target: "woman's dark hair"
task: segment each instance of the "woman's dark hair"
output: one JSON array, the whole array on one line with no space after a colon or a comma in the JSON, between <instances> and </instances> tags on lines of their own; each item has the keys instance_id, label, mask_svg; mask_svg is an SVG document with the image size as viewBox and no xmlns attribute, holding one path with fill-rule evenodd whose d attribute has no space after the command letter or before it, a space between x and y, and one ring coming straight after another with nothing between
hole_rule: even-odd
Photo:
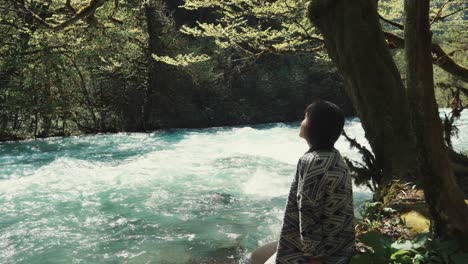
<instances>
[{"instance_id":1,"label":"woman's dark hair","mask_svg":"<svg viewBox=\"0 0 468 264\"><path fill-rule=\"evenodd\" d=\"M305 127L305 138L311 146L311 150L317 150L326 149L328 150L333 149L335 143L339 137L343 130L344 122L344 115L341 109L336 105L327 101L318 101L311 104L306 108L305 113L307 113L307 123Z\"/></svg>"}]
</instances>

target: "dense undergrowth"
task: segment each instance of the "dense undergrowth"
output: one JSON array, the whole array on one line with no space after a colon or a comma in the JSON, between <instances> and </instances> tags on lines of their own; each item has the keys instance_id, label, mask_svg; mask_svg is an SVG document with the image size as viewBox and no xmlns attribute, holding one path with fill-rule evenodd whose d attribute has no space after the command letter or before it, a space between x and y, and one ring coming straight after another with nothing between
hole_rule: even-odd
<instances>
[{"instance_id":1,"label":"dense undergrowth","mask_svg":"<svg viewBox=\"0 0 468 264\"><path fill-rule=\"evenodd\" d=\"M433 263L456 264L464 264L468 263L468 253L464 253L455 241L436 238L432 232L415 233L411 231L407 224L398 211L389 207L383 207L381 203L368 201L364 203L360 211L362 218L357 220L357 250L360 252L352 258L351 264L414 264Z\"/></svg>"}]
</instances>

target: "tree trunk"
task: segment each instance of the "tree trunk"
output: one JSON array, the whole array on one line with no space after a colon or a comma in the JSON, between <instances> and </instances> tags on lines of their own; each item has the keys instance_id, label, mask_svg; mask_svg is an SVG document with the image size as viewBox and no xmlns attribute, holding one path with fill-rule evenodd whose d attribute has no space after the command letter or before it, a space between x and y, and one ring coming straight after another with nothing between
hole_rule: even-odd
<instances>
[{"instance_id":1,"label":"tree trunk","mask_svg":"<svg viewBox=\"0 0 468 264\"><path fill-rule=\"evenodd\" d=\"M413 123L417 138L417 143L421 158L420 162L425 196L433 219L434 229L438 235L458 238L458 240L468 246L468 226L466 222L468 218L468 208L465 204L463 194L456 182L453 170L449 160L448 151L443 139L443 131L439 116L438 107L435 99L431 49L431 36L429 18L429 0L405 0L405 11L406 15L405 28L405 46L407 62L407 84L410 106L413 110Z\"/></svg>"},{"instance_id":2,"label":"tree trunk","mask_svg":"<svg viewBox=\"0 0 468 264\"><path fill-rule=\"evenodd\" d=\"M152 56L152 54L162 55L164 52L164 46L161 39L163 34L164 22L162 16L164 6L161 0L149 0L147 4L145 4L145 13L147 26L148 42L148 51L147 55L148 71L148 84L145 97L145 102L143 110L144 122L144 129L154 129L162 126L161 115L164 111L164 103L163 96L166 92L162 90L167 88L165 67L162 63L155 60Z\"/></svg>"},{"instance_id":3,"label":"tree trunk","mask_svg":"<svg viewBox=\"0 0 468 264\"><path fill-rule=\"evenodd\" d=\"M322 33L328 53L345 80L347 92L352 100L359 116L367 138L375 155L377 165L383 169L384 178L377 194L378 199L382 200L390 188L388 184L394 179L402 179L408 181L414 181L414 169L417 162L417 154L406 93L399 73L390 53L380 26L377 10L377 1L361 0L313 0L309 6L309 17L318 30Z\"/></svg>"},{"instance_id":4,"label":"tree trunk","mask_svg":"<svg viewBox=\"0 0 468 264\"><path fill-rule=\"evenodd\" d=\"M93 121L93 127L92 132L95 132L99 130L98 118L96 115L96 106L92 99L92 97L89 92L87 86L85 78L80 68L76 62L75 59L70 56L68 57L76 71L79 77L80 81L80 86L82 93L83 96L88 106L89 112ZM88 131L86 132L90 132L92 131Z\"/></svg>"}]
</instances>

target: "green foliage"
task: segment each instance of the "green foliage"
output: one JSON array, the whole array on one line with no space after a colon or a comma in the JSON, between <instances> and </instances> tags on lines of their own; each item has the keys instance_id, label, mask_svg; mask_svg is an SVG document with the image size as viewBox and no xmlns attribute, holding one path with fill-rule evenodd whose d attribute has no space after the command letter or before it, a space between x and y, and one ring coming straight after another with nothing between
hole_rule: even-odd
<instances>
[{"instance_id":1,"label":"green foliage","mask_svg":"<svg viewBox=\"0 0 468 264\"><path fill-rule=\"evenodd\" d=\"M375 231L370 231L360 236L359 241L365 245L367 249L365 253L354 256L350 264L364 264L375 263L384 264L388 263L397 264L412 264L435 263L458 264L467 263L468 257L468 253L463 253L455 241L443 241L432 238L430 233L423 233L410 240L402 239L393 240Z\"/></svg>"},{"instance_id":2,"label":"green foliage","mask_svg":"<svg viewBox=\"0 0 468 264\"><path fill-rule=\"evenodd\" d=\"M457 63L465 67L468 65L468 59L466 51L466 44L468 40L465 33L468 29L468 25L466 22L466 13L468 8L465 0L434 0L430 2L431 6L430 13L431 25L431 29L433 33L433 42L439 44L450 57ZM447 105L447 97L450 97L449 101L453 98L447 85L452 88L461 87L468 88L468 83L462 81L456 76L449 73L437 66L434 69L434 78L436 85L436 90L437 102L441 107ZM403 2L396 0L379 1L379 13L383 18L403 25L404 13ZM396 50L394 58L405 80L405 67L404 54ZM384 30L395 34L402 37L404 31L386 22L382 21L382 25Z\"/></svg>"},{"instance_id":3,"label":"green foliage","mask_svg":"<svg viewBox=\"0 0 468 264\"><path fill-rule=\"evenodd\" d=\"M12 1L4 1L0 6L3 13L0 24L0 88L0 104L1 108L0 119L3 123L0 127L0 137L4 138L11 134L21 137L27 137L32 131L34 136L66 135L78 130L89 132L122 129L122 112L127 106L125 94L139 89L137 83L144 83L144 68L141 67L145 60L141 44L145 42L145 33L140 22L134 19L140 11L139 7L130 4L107 2L86 19L80 19L62 31L54 31L40 23L34 17L38 17L51 25L58 25L70 18L70 10L66 9L63 1L29 1L25 7L20 6ZM83 1L71 1L75 11L87 7ZM24 7L35 14L23 13ZM107 82L112 79L112 83Z\"/></svg>"},{"instance_id":4,"label":"green foliage","mask_svg":"<svg viewBox=\"0 0 468 264\"><path fill-rule=\"evenodd\" d=\"M375 202L365 201L359 209L360 220L359 221L360 225L360 229L368 231L375 231L380 230L383 226L390 231L400 231L401 227L405 225L404 221L397 217L397 211L389 207L383 207L383 204L379 202Z\"/></svg>"},{"instance_id":5,"label":"green foliage","mask_svg":"<svg viewBox=\"0 0 468 264\"><path fill-rule=\"evenodd\" d=\"M234 45L222 49L214 38L197 38L180 33L178 26L184 24L191 25L190 18L177 25L171 15L179 9L168 10L163 1L156 0L140 1L103 1L92 13L77 19L73 19L96 1L57 1L31 1L21 2L9 0L0 3L2 14L0 21L0 140L104 132L129 131L144 131L164 127L190 127L232 125L266 122L293 121L299 117L304 107L312 98L325 97L339 103L349 111L350 107L343 93L341 80L331 71L329 64L321 63L311 55L300 55L291 49L279 48L284 44L298 41L288 41L280 35L299 36L299 27L291 31L284 28L294 22L279 23L283 18L276 16L257 3L255 9L244 8L245 13L239 13L237 19L245 18L248 27L241 35L242 26L232 26L233 34L243 40L235 42L243 47L272 48L284 51L288 50L288 54L252 51L259 55L245 59L243 51ZM284 1L288 6L268 4L284 12L305 7L305 2ZM219 17L220 9L210 8L206 13L209 21ZM276 36L248 37L250 33L264 31ZM253 17L253 13L270 12L261 19ZM149 16L157 26L149 29ZM294 17L308 23L298 12ZM234 20L216 20L225 25ZM232 8L242 3L234 1ZM198 19L199 24L208 23ZM66 23L66 27L56 29Z\"/></svg>"},{"instance_id":6,"label":"green foliage","mask_svg":"<svg viewBox=\"0 0 468 264\"><path fill-rule=\"evenodd\" d=\"M316 97L331 99L343 105L348 104L341 88L341 81L330 70L331 66L323 48L323 41L305 16L307 1L282 0L274 1L234 0L186 0L181 9L168 10L161 0L131 1L110 0L81 1L36 0L22 1L7 0L0 2L0 139L7 139L115 131L140 131L166 126L199 126L284 121L291 121L298 117L305 104ZM452 57L462 64L466 62L464 12L454 12L465 7L462 0L444 1L433 1L434 37ZM381 15L400 23L403 14L400 1L379 1ZM467 88L465 83L436 68L436 84ZM367 168L367 183L379 173L367 159L361 165L353 163L362 176ZM154 6L153 14L159 22L154 34L149 33L147 16L148 6ZM191 20L187 17L177 26L171 15L179 10L184 10L197 18ZM400 63L400 69L404 69L404 59L395 51L395 57ZM383 22L385 29L400 34L399 30ZM448 89L438 93L444 100L449 94ZM150 52L150 42L155 42L157 47ZM158 75L168 77L153 81ZM93 12L85 13L91 6Z\"/></svg>"},{"instance_id":7,"label":"green foliage","mask_svg":"<svg viewBox=\"0 0 468 264\"><path fill-rule=\"evenodd\" d=\"M377 202L365 201L359 210L361 217L366 221L380 221L385 217L394 212L392 208L386 208L382 209L382 204L381 202Z\"/></svg>"},{"instance_id":8,"label":"green foliage","mask_svg":"<svg viewBox=\"0 0 468 264\"><path fill-rule=\"evenodd\" d=\"M272 52L278 53L291 52L311 52L317 47L321 45L321 40L308 20L305 15L306 7L308 1L302 0L298 1L292 0L266 1L242 0L187 0L182 7L188 10L193 10L208 9L217 14L214 22L198 22L196 27L186 26L182 27L181 31L186 34L198 37L206 37L213 38L218 47L222 49L234 48L245 55L255 55Z\"/></svg>"},{"instance_id":9,"label":"green foliage","mask_svg":"<svg viewBox=\"0 0 468 264\"><path fill-rule=\"evenodd\" d=\"M322 38L316 34L314 29L305 15L306 6L308 2L303 0L297 1L290 0L268 1L240 0L188 0L180 7L189 11L208 10L213 13L214 21L207 22L197 21L196 26L183 25L180 30L183 34L199 38L208 38L213 40L217 47L213 54L218 53L222 50L228 50L232 49L241 56L257 58L265 53L306 53L313 54L324 61L328 61L327 57L323 52ZM208 55L202 54L199 60L193 53L174 57L167 56L163 58L157 57L159 61L178 66L184 66L206 60Z\"/></svg>"},{"instance_id":10,"label":"green foliage","mask_svg":"<svg viewBox=\"0 0 468 264\"><path fill-rule=\"evenodd\" d=\"M432 0L430 10L431 28L437 33L437 37L446 40L453 38L452 40L457 40L462 32L455 32L465 28L464 23L464 17L467 9L466 2L462 0ZM400 1L394 0L384 0L379 2L379 14L389 20L402 24L404 13L404 6ZM386 28L390 25L385 25Z\"/></svg>"},{"instance_id":11,"label":"green foliage","mask_svg":"<svg viewBox=\"0 0 468 264\"><path fill-rule=\"evenodd\" d=\"M383 208L381 202L376 202L366 201L359 211L362 218L358 220L358 230L360 233L357 240L361 253L354 256L350 263L353 264L367 264L371 263L380 264L415 264L432 263L457 264L466 263L468 254L463 252L459 245L454 241L446 241L434 238L433 233L421 233L409 238L407 234L395 236L394 233L390 235L386 233L390 226L395 229L405 227L405 222L400 219L398 212L391 208Z\"/></svg>"},{"instance_id":12,"label":"green foliage","mask_svg":"<svg viewBox=\"0 0 468 264\"><path fill-rule=\"evenodd\" d=\"M376 162L374 154L364 146L358 143L355 139L351 138L343 131L343 135L348 142L349 142L352 149L357 149L360 154L361 154L363 162L359 162L345 157L345 161L347 164L351 172L351 175L355 181L355 184L360 185L364 185L368 187L371 191L375 192L378 188L378 184L383 174L382 168L380 168Z\"/></svg>"},{"instance_id":13,"label":"green foliage","mask_svg":"<svg viewBox=\"0 0 468 264\"><path fill-rule=\"evenodd\" d=\"M210 59L210 57L204 54L200 55L195 55L193 53L184 55L180 54L173 58L169 56L159 56L155 54L152 54L152 57L157 61L158 61L171 65L176 66L180 66L185 67L190 65L194 63L197 63L206 61Z\"/></svg>"}]
</instances>

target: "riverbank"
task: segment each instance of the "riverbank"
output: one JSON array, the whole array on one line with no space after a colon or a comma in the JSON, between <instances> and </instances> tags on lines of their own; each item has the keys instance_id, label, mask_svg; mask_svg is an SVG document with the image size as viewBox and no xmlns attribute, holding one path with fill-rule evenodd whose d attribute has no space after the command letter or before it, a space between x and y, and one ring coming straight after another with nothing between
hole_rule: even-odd
<instances>
[{"instance_id":1,"label":"riverbank","mask_svg":"<svg viewBox=\"0 0 468 264\"><path fill-rule=\"evenodd\" d=\"M57 132L49 134L42 134L34 136L33 134L21 135L7 135L9 134L0 135L0 142L9 142L29 140L53 138L63 138L73 136L81 136L105 134L128 133L151 133L155 132L188 129L206 129L224 127L236 127L253 126L266 125L266 126L277 123L291 123L300 122L303 117L302 113L295 118L280 119L273 121L269 120L263 120L252 122L231 122L233 123L225 122L215 122L210 125L189 126L161 127L150 130L122 130L118 131L114 129L106 131L96 131L92 132L75 130L67 132ZM345 105L345 116L348 118L355 118L355 111L349 105Z\"/></svg>"}]
</instances>

